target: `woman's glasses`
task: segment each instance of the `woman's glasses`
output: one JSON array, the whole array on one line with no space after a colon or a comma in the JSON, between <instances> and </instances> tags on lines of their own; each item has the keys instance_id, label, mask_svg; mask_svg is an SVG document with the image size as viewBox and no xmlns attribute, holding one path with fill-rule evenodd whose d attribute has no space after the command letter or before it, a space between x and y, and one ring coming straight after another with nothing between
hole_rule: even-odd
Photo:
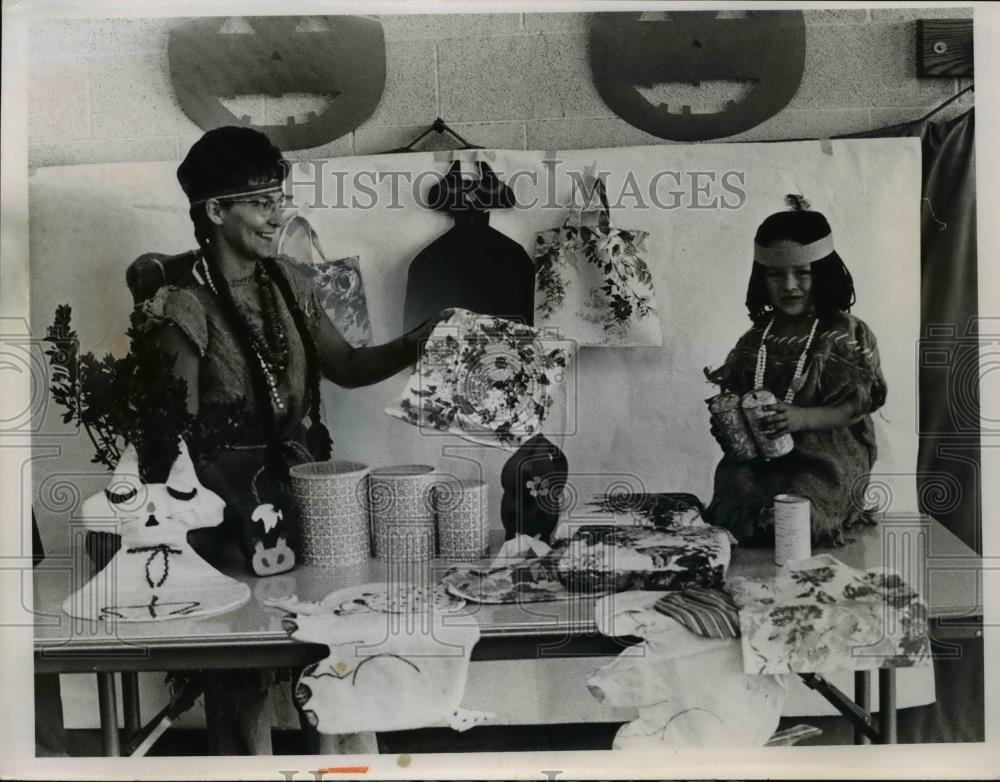
<instances>
[{"instance_id":1,"label":"woman's glasses","mask_svg":"<svg viewBox=\"0 0 1000 782\"><path fill-rule=\"evenodd\" d=\"M291 199L284 195L274 197L258 197L238 199L227 199L222 202L229 204L247 204L263 215L269 215L278 210L282 210L288 207Z\"/></svg>"}]
</instances>

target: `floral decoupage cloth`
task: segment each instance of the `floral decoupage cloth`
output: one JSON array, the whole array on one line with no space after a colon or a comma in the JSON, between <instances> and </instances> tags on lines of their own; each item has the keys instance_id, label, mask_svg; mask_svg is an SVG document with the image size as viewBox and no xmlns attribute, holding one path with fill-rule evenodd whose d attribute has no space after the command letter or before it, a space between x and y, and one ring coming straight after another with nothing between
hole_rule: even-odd
<instances>
[{"instance_id":1,"label":"floral decoupage cloth","mask_svg":"<svg viewBox=\"0 0 1000 782\"><path fill-rule=\"evenodd\" d=\"M553 403L556 388L564 382L567 368L575 352L572 342L551 337L543 331L507 320L456 309L452 316L436 325L396 407L386 408L386 413L420 427L452 433L477 443L513 450L539 432Z\"/></svg>"},{"instance_id":2,"label":"floral decoupage cloth","mask_svg":"<svg viewBox=\"0 0 1000 782\"><path fill-rule=\"evenodd\" d=\"M530 557L508 566L488 568L453 568L441 580L450 593L467 600L483 603L518 603L570 599L582 593L597 594L636 588L659 589L678 589L685 585L722 586L731 556L731 537L726 530L709 526L660 529L603 525L586 525L574 529L566 538L554 542L550 551L541 557Z\"/></svg>"},{"instance_id":3,"label":"floral decoupage cloth","mask_svg":"<svg viewBox=\"0 0 1000 782\"><path fill-rule=\"evenodd\" d=\"M652 749L706 747L748 747L765 745L777 728L789 685L785 676L749 675L743 671L740 644L736 638L708 638L696 633L656 609L663 592L633 591L603 598L596 603L594 613L600 633L613 637L638 636L644 640L588 676L587 685L594 698L613 707L637 708L639 717L621 727L613 740L613 749Z\"/></svg>"},{"instance_id":4,"label":"floral decoupage cloth","mask_svg":"<svg viewBox=\"0 0 1000 782\"><path fill-rule=\"evenodd\" d=\"M745 671L749 673L822 672L841 670L869 670L887 666L911 666L930 663L926 606L896 572L877 570L860 571L849 567L830 555L824 554L790 564L773 582L732 578L728 587L739 609Z\"/></svg>"},{"instance_id":5,"label":"floral decoupage cloth","mask_svg":"<svg viewBox=\"0 0 1000 782\"><path fill-rule=\"evenodd\" d=\"M451 597L441 588L393 582L367 584L333 592L317 604L293 599L270 601L266 603L294 614L281 622L293 640L326 645L330 654L304 669L295 688L295 700L311 724L321 733L335 734L402 730L446 726L462 731L488 720L492 715L461 709L471 653L480 636L474 617L460 624L455 615L465 605Z\"/></svg>"},{"instance_id":6,"label":"floral decoupage cloth","mask_svg":"<svg viewBox=\"0 0 1000 782\"><path fill-rule=\"evenodd\" d=\"M571 225L569 219L563 226L539 232L535 240L535 325L557 327L561 336L573 338L582 346L658 346L662 344L661 328L650 270L642 256L647 232L611 227L603 182L598 179L594 185L602 201L595 225Z\"/></svg>"}]
</instances>

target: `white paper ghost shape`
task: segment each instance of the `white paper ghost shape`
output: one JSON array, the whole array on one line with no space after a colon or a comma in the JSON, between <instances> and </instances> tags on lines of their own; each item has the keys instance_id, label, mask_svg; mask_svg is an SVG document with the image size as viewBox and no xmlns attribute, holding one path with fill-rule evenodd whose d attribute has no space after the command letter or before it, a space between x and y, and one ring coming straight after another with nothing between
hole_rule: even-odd
<instances>
[{"instance_id":1,"label":"white paper ghost shape","mask_svg":"<svg viewBox=\"0 0 1000 782\"><path fill-rule=\"evenodd\" d=\"M94 621L127 622L188 618L232 610L250 599L250 587L220 573L195 552L185 538L190 529L218 526L222 522L225 503L220 497L200 484L183 440L165 485L141 483L136 450L129 445L117 466L108 489L83 501L80 515L86 527L107 532L112 525L121 537L121 546L109 564L63 603L63 611L72 616Z\"/></svg>"}]
</instances>

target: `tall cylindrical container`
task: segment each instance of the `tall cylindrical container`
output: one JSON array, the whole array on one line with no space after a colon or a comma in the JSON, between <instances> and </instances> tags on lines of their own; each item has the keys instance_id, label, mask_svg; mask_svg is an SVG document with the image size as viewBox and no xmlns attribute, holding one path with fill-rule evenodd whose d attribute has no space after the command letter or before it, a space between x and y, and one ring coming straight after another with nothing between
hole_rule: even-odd
<instances>
[{"instance_id":1,"label":"tall cylindrical container","mask_svg":"<svg viewBox=\"0 0 1000 782\"><path fill-rule=\"evenodd\" d=\"M483 558L489 553L487 505L487 483L477 480L462 480L451 478L435 484L435 506L437 510L437 522L439 555L444 559L457 560L473 560Z\"/></svg>"},{"instance_id":2,"label":"tall cylindrical container","mask_svg":"<svg viewBox=\"0 0 1000 782\"><path fill-rule=\"evenodd\" d=\"M757 389L747 393L742 397L741 405L750 428L754 436L760 455L766 458L776 458L790 453L794 447L794 442L791 434L785 434L773 439L762 429L760 420L771 414L763 408L774 404L778 401L774 394L766 389Z\"/></svg>"},{"instance_id":3,"label":"tall cylindrical container","mask_svg":"<svg viewBox=\"0 0 1000 782\"><path fill-rule=\"evenodd\" d=\"M369 511L368 466L357 462L341 461L330 461L295 465L289 471L292 497L301 514L301 552L304 563L325 566L355 565L370 559L370 516Z\"/></svg>"},{"instance_id":4,"label":"tall cylindrical container","mask_svg":"<svg viewBox=\"0 0 1000 782\"><path fill-rule=\"evenodd\" d=\"M810 501L807 497L791 494L780 494L774 497L775 565L783 566L792 561L809 558L811 554L811 508Z\"/></svg>"},{"instance_id":5,"label":"tall cylindrical container","mask_svg":"<svg viewBox=\"0 0 1000 782\"><path fill-rule=\"evenodd\" d=\"M434 486L437 476L432 465L397 465L372 469L369 480L371 516L376 558L389 562L427 561L435 556L435 525Z\"/></svg>"},{"instance_id":6,"label":"tall cylindrical container","mask_svg":"<svg viewBox=\"0 0 1000 782\"><path fill-rule=\"evenodd\" d=\"M719 394L707 400L710 413L716 424L721 437L725 442L724 450L734 458L741 461L748 461L757 457L758 451L753 435L741 409L741 399L737 394L728 392Z\"/></svg>"}]
</instances>

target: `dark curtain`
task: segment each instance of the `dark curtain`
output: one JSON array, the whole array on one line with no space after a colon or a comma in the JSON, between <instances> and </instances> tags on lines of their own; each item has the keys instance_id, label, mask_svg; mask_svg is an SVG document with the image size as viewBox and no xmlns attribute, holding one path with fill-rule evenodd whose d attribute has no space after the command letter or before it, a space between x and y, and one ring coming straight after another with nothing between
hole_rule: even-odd
<instances>
[{"instance_id":1,"label":"dark curtain","mask_svg":"<svg viewBox=\"0 0 1000 782\"><path fill-rule=\"evenodd\" d=\"M975 167L975 119L973 109L953 119L939 122L924 120L860 135L870 137L910 136L922 139L921 284L921 332L919 347L919 441L917 487L921 510L933 516L981 555L981 503L978 305ZM950 654L935 659L937 702L900 713L900 741L983 741L984 731L984 662L981 636L962 639Z\"/></svg>"},{"instance_id":2,"label":"dark curtain","mask_svg":"<svg viewBox=\"0 0 1000 782\"><path fill-rule=\"evenodd\" d=\"M921 285L921 332L919 346L919 441L917 487L921 510L938 520L974 550L982 554L979 429L980 423L975 163L974 140L976 123L972 109L949 121L921 120L850 137L918 137L922 140Z\"/></svg>"}]
</instances>

